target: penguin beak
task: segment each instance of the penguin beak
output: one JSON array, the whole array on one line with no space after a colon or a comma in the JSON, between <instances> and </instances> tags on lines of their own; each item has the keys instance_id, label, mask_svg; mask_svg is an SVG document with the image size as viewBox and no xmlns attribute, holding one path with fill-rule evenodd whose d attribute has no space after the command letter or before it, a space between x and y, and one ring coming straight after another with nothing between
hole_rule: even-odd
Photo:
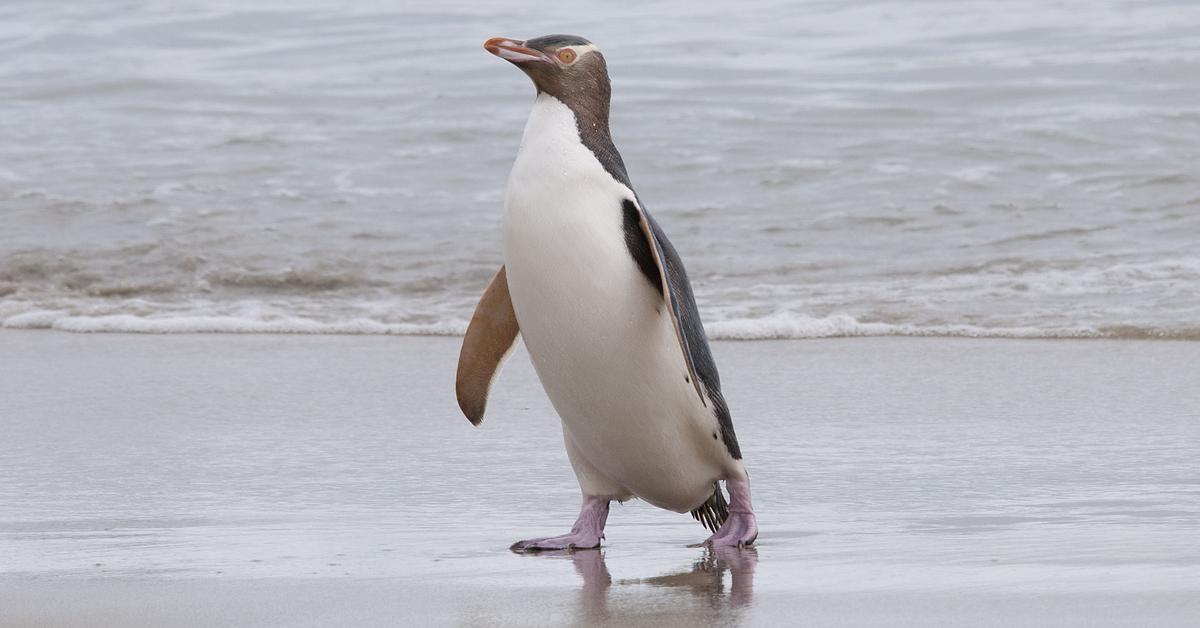
<instances>
[{"instance_id":1,"label":"penguin beak","mask_svg":"<svg viewBox=\"0 0 1200 628\"><path fill-rule=\"evenodd\" d=\"M525 42L501 37L494 37L484 42L484 48L491 53L514 64L521 64L533 62L551 62L550 58L541 52L525 46Z\"/></svg>"}]
</instances>

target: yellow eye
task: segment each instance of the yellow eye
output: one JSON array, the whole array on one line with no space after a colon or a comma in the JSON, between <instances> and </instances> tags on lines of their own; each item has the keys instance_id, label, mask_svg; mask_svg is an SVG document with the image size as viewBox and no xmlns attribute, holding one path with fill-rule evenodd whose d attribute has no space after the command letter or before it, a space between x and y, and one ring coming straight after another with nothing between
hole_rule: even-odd
<instances>
[{"instance_id":1,"label":"yellow eye","mask_svg":"<svg viewBox=\"0 0 1200 628\"><path fill-rule=\"evenodd\" d=\"M568 64L572 63L576 58L576 54L573 50L569 49L564 49L559 51L557 56L561 62Z\"/></svg>"}]
</instances>

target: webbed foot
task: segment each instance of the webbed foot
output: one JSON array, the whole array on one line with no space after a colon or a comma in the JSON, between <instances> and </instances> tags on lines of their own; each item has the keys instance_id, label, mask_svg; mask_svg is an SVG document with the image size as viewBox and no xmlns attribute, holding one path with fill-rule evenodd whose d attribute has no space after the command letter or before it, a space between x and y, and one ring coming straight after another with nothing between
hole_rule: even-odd
<instances>
[{"instance_id":1,"label":"webbed foot","mask_svg":"<svg viewBox=\"0 0 1200 628\"><path fill-rule=\"evenodd\" d=\"M716 532L705 541L692 547L708 546L713 548L728 547L745 547L753 544L758 535L758 529L756 523L756 518L751 505L749 484L748 480L726 480L726 487L730 495L729 510L729 516Z\"/></svg>"},{"instance_id":2,"label":"webbed foot","mask_svg":"<svg viewBox=\"0 0 1200 628\"><path fill-rule=\"evenodd\" d=\"M510 546L511 550L518 553L534 552L546 550L569 550L598 548L604 536L603 532L609 509L609 499L592 496L585 496L579 517L569 533L558 536L520 540Z\"/></svg>"}]
</instances>

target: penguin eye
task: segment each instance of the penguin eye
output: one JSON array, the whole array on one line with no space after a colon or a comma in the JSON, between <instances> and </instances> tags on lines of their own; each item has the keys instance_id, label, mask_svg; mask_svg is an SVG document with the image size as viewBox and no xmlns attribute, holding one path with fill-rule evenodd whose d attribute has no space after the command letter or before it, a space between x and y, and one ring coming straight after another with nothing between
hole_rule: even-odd
<instances>
[{"instance_id":1,"label":"penguin eye","mask_svg":"<svg viewBox=\"0 0 1200 628\"><path fill-rule=\"evenodd\" d=\"M570 64L574 62L576 58L576 52L568 48L560 50L557 55L560 61L566 64Z\"/></svg>"}]
</instances>

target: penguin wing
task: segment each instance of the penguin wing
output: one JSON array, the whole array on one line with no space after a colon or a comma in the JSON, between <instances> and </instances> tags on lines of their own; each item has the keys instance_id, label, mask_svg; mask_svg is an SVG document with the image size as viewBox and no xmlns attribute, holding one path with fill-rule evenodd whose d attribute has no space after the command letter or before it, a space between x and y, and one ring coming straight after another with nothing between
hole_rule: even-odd
<instances>
[{"instance_id":1,"label":"penguin wing","mask_svg":"<svg viewBox=\"0 0 1200 628\"><path fill-rule=\"evenodd\" d=\"M685 268L681 259L665 233L651 215L632 202L626 201L624 206L627 245L645 276L660 289L669 308L689 376L705 406L710 406L720 426L722 440L734 460L742 458L729 410L721 390L719 374L713 358ZM642 235L640 243L633 242L638 234ZM636 218L638 222L636 230L631 222Z\"/></svg>"},{"instance_id":2,"label":"penguin wing","mask_svg":"<svg viewBox=\"0 0 1200 628\"><path fill-rule=\"evenodd\" d=\"M479 425L482 421L491 384L515 344L519 329L507 284L505 268L502 266L484 292L475 310L467 330L460 353L456 378L456 393L459 406L466 417L473 425Z\"/></svg>"},{"instance_id":3,"label":"penguin wing","mask_svg":"<svg viewBox=\"0 0 1200 628\"><path fill-rule=\"evenodd\" d=\"M696 347L697 339L703 344L704 354L708 356L707 342L683 264L670 242L655 220L639 204L626 199L623 203L626 231L626 243L644 275L657 287L666 302L688 372L688 377L706 408L708 404L698 378ZM638 242L636 232L641 233L642 241ZM631 228L636 221L637 232ZM716 370L713 364L711 371L715 374ZM711 356L707 359L711 365Z\"/></svg>"}]
</instances>

